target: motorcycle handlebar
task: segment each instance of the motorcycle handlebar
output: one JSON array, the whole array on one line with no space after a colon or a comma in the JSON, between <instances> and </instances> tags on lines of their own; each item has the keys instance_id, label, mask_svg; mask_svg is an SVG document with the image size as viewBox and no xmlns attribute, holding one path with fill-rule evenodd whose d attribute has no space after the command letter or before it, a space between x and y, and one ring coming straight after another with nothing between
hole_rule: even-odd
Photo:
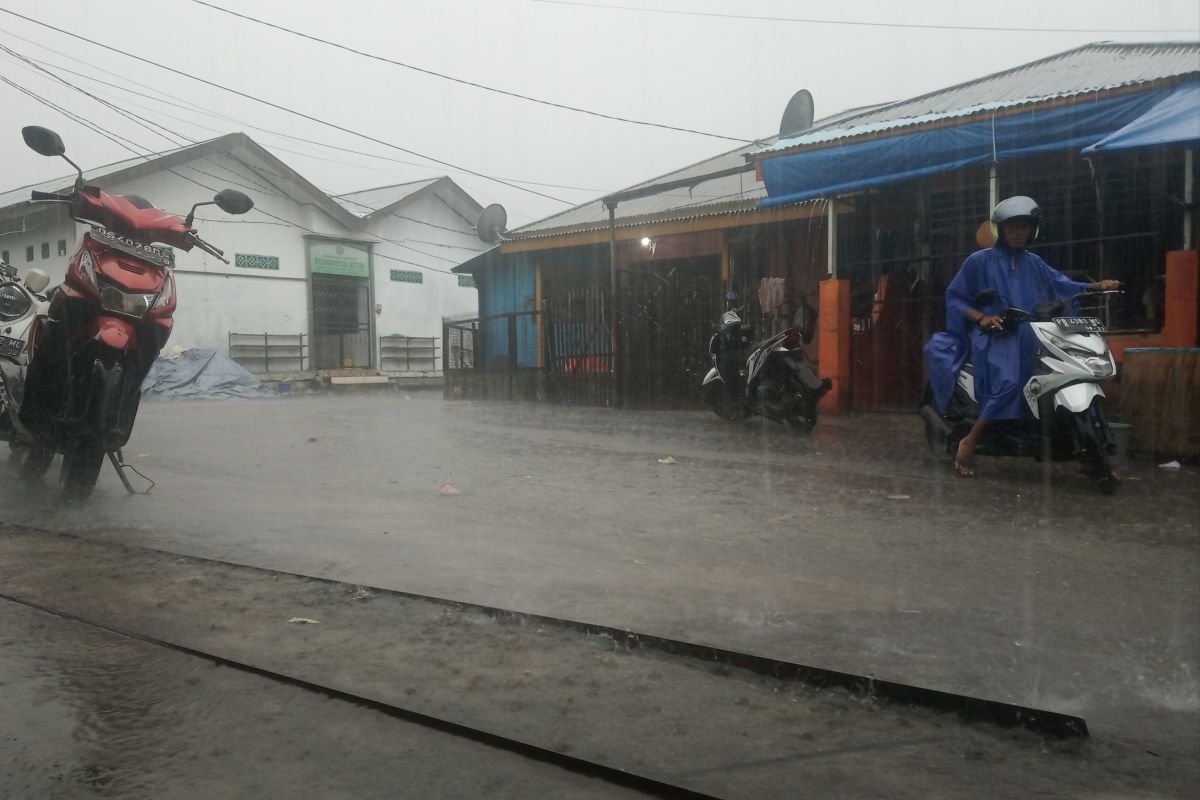
<instances>
[{"instance_id":1,"label":"motorcycle handlebar","mask_svg":"<svg viewBox=\"0 0 1200 800\"><path fill-rule=\"evenodd\" d=\"M49 192L44 192L37 190L31 190L31 201L68 202L72 201L72 195L65 195Z\"/></svg>"},{"instance_id":2,"label":"motorcycle handlebar","mask_svg":"<svg viewBox=\"0 0 1200 800\"><path fill-rule=\"evenodd\" d=\"M185 237L191 244L216 257L228 265L228 260L224 258L223 251L211 245L203 240L197 235L193 233L189 233Z\"/></svg>"}]
</instances>

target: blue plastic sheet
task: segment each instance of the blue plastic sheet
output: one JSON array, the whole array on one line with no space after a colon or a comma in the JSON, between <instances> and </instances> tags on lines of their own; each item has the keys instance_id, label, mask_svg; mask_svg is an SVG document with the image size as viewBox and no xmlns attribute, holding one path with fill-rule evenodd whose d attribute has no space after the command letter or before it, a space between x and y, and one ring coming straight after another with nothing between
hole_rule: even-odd
<instances>
[{"instance_id":1,"label":"blue plastic sheet","mask_svg":"<svg viewBox=\"0 0 1200 800\"><path fill-rule=\"evenodd\" d=\"M1082 150L1085 155L1159 145L1177 144L1200 141L1200 81L1179 86L1139 117L1125 126Z\"/></svg>"},{"instance_id":2,"label":"blue plastic sheet","mask_svg":"<svg viewBox=\"0 0 1200 800\"><path fill-rule=\"evenodd\" d=\"M220 352L210 349L188 349L175 358L169 359L161 356L156 359L142 385L142 398L199 399L254 398L275 396L275 394L244 368Z\"/></svg>"},{"instance_id":3,"label":"blue plastic sheet","mask_svg":"<svg viewBox=\"0 0 1200 800\"><path fill-rule=\"evenodd\" d=\"M1014 114L999 111L993 118L932 129L927 128L880 138L778 156L761 161L768 197L759 206L770 207L910 179L969 166L1064 149L1081 149L1137 120L1167 96L1172 90L1156 90Z\"/></svg>"}]
</instances>

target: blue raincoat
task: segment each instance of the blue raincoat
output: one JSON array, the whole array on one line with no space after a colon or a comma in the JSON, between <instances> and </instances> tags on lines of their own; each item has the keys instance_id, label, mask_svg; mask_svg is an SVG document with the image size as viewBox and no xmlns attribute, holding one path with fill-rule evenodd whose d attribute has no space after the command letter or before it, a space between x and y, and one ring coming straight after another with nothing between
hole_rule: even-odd
<instances>
[{"instance_id":1,"label":"blue raincoat","mask_svg":"<svg viewBox=\"0 0 1200 800\"><path fill-rule=\"evenodd\" d=\"M1067 304L1072 297L1085 289L1087 284L1071 280L1045 263L1039 256L1026 250L1013 250L1000 241L990 248L978 251L968 257L946 292L947 332L936 334L925 347L930 383L938 410L945 412L958 372L968 355L974 366L975 396L982 408L981 418L994 420L1017 419L1024 414L1026 404L1021 391L1033 371L1036 339L1031 328L1023 324L1013 333L987 334L964 316L972 307L986 315L999 315L1010 305L1032 312L1039 303L1057 299ZM996 288L999 297L986 304L976 307L972 301L983 289Z\"/></svg>"}]
</instances>

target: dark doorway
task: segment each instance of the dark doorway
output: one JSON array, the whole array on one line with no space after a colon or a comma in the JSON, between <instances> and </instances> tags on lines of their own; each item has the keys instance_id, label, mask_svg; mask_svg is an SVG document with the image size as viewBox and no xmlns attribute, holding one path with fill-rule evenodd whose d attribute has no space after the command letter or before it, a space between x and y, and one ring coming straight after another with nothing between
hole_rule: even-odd
<instances>
[{"instance_id":1,"label":"dark doorway","mask_svg":"<svg viewBox=\"0 0 1200 800\"><path fill-rule=\"evenodd\" d=\"M369 279L340 275L313 273L311 277L313 316L313 356L316 369L371 368L373 364L370 330L370 304Z\"/></svg>"}]
</instances>

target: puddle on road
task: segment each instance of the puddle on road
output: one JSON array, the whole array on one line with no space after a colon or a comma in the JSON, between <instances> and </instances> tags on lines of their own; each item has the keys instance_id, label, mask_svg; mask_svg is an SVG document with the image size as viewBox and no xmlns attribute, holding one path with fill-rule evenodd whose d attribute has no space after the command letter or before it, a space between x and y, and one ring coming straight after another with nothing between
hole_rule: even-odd
<instances>
[{"instance_id":1,"label":"puddle on road","mask_svg":"<svg viewBox=\"0 0 1200 800\"><path fill-rule=\"evenodd\" d=\"M344 703L4 602L0 604L0 689L5 701L0 719L0 796L8 800L68 800L90 798L175 800L179 798L322 798L326 800L409 797L635 797L640 795L418 727Z\"/></svg>"}]
</instances>

